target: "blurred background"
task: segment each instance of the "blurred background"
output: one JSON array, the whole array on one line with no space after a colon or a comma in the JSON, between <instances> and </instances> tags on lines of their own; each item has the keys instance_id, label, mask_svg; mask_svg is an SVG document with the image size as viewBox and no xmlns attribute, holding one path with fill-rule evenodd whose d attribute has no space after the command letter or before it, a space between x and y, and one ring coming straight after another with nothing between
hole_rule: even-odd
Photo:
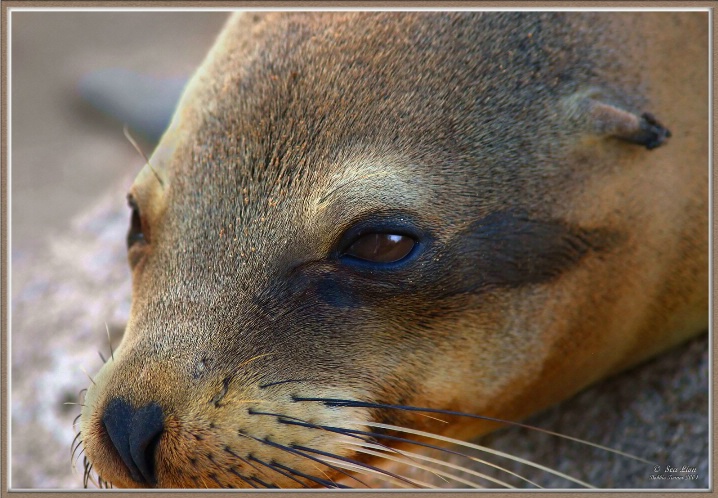
<instances>
[{"instance_id":1,"label":"blurred background","mask_svg":"<svg viewBox=\"0 0 718 498\"><path fill-rule=\"evenodd\" d=\"M117 90L122 90L122 76L132 73L171 80L185 81L204 57L228 14L221 12L24 12L12 12L12 166L13 256L21 256L24 250L42 243L49 231L56 229L122 176L136 172L142 160L123 136L121 123L104 117L86 103L93 95L90 84L111 86L114 75ZM127 105L133 103L131 94L125 96ZM140 106L144 95L136 95ZM175 88L169 87L173 97Z\"/></svg>"},{"instance_id":2,"label":"blurred background","mask_svg":"<svg viewBox=\"0 0 718 498\"><path fill-rule=\"evenodd\" d=\"M125 260L125 236L129 215L124 196L144 160L123 135L123 122L129 123L142 149L149 155L184 82L202 60L227 16L227 12L11 11L11 165L11 431L11 488L74 489L83 487L82 472L70 470L73 459L82 469L82 457L70 452L77 429L72 423L80 412L81 391L111 351L119 343L129 309L130 277ZM511 429L484 439L493 447L527 457L604 487L708 487L708 334L681 348L604 383L528 421L532 424L620 449L666 464L699 468L697 481L658 481L649 479L653 467L532 431ZM559 485L540 476L531 478L548 486Z\"/></svg>"},{"instance_id":3,"label":"blurred background","mask_svg":"<svg viewBox=\"0 0 718 498\"><path fill-rule=\"evenodd\" d=\"M11 230L12 295L11 351L12 359L11 472L13 488L82 488L82 476L70 471L70 446L75 434L72 425L80 406L62 404L78 402L78 392L90 382L82 369L93 375L101 364L97 350L109 355L106 323L117 343L128 308L129 276L124 259L124 235L129 214L125 206L125 193L144 161L123 135L123 121L134 119L131 113L144 108L146 116L158 118L158 122L136 122L132 132L148 156L167 107L176 99L183 83L200 63L227 16L226 12L182 12L78 11L48 12L32 11L10 11L11 49ZM128 115L118 115L117 109L125 109Z\"/></svg>"}]
</instances>

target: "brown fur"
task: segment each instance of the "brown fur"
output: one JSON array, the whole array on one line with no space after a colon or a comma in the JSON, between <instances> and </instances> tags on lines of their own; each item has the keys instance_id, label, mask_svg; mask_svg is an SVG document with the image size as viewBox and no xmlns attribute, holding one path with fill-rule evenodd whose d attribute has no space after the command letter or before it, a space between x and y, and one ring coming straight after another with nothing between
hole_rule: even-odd
<instances>
[{"instance_id":1,"label":"brown fur","mask_svg":"<svg viewBox=\"0 0 718 498\"><path fill-rule=\"evenodd\" d=\"M248 414L248 410L276 413L322 425L363 428L366 420L378 420L467 438L491 428L480 421L443 424L413 413L296 401L292 398L335 398L446 409L510 419L520 418L556 402L602 378L672 346L707 327L707 13L549 13L417 14L300 13L234 16L189 86L163 140L132 188L146 241L129 249L133 270L133 304L123 343L89 388L82 420L82 444L99 477L121 487L139 487L111 443L101 418L110 400L120 398L136 409L156 402L162 409L165 427L154 455L157 487L246 487L257 471L243 460L251 456L317 475L316 464L257 440L308 446L351 458L356 456L336 433L279 423L277 417ZM420 233L422 251L411 263L391 269L349 266L336 256L346 230L372 219L391 227L408 223ZM657 150L648 149L646 110L655 114L673 135L660 137ZM273 483L291 487L299 484L276 472Z\"/></svg>"}]
</instances>

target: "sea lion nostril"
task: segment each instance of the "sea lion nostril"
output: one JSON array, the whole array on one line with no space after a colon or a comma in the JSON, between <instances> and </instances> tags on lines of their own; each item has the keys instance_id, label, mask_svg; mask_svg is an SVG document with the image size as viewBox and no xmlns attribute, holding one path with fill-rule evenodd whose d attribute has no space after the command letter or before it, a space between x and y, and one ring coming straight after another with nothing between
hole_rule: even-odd
<instances>
[{"instance_id":1,"label":"sea lion nostril","mask_svg":"<svg viewBox=\"0 0 718 498\"><path fill-rule=\"evenodd\" d=\"M155 462L155 453L164 429L164 416L161 407L154 402L135 410L129 403L120 398L114 398L108 403L102 418L103 423L108 435L120 457L127 467L133 479L140 484L156 485Z\"/></svg>"}]
</instances>

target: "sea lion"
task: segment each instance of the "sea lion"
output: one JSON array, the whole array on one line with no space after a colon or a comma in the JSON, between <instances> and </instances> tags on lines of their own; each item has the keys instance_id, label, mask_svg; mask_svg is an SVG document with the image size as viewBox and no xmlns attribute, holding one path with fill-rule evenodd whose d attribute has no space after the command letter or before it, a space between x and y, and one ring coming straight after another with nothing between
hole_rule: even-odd
<instances>
[{"instance_id":1,"label":"sea lion","mask_svg":"<svg viewBox=\"0 0 718 498\"><path fill-rule=\"evenodd\" d=\"M79 436L90 467L102 482L121 487L257 487L362 486L365 472L381 473L381 451L401 451L412 437L428 433L466 440L496 427L493 418L517 420L569 396L601 378L635 364L706 329L708 320L707 13L471 13L253 13L233 16L186 89L170 126L129 192L128 258L133 274L131 314L123 340L86 392ZM383 476L413 486L411 479L386 471Z\"/></svg>"}]
</instances>

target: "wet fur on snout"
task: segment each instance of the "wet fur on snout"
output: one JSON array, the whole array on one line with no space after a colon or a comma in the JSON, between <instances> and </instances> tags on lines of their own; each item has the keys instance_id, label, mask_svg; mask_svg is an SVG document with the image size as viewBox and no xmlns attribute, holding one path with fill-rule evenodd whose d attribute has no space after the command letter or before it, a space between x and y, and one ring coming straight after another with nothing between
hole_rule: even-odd
<instances>
[{"instance_id":1,"label":"wet fur on snout","mask_svg":"<svg viewBox=\"0 0 718 498\"><path fill-rule=\"evenodd\" d=\"M661 51L675 37L706 31L700 15L576 13L399 13L249 14L232 17L186 91L170 127L130 191L143 241L128 250L133 272L133 306L123 342L88 390L82 422L82 442L96 473L119 487L222 487L326 485L343 475L291 450L299 447L368 463L371 458L356 453L347 430L369 431L369 422L386 422L459 437L475 436L493 426L473 419L447 424L411 412L305 400L321 399L436 408L511 419L527 415L703 330L707 323L706 93L694 81L706 75L690 65L701 53L670 62L684 66L665 84ZM114 447L102 416L115 398L138 410L154 402L161 407L165 426L153 453L155 482L139 482ZM355 235L378 231L406 234L418 242L409 258L386 266L345 260L341 254ZM680 109L670 103L681 85Z\"/></svg>"}]
</instances>

